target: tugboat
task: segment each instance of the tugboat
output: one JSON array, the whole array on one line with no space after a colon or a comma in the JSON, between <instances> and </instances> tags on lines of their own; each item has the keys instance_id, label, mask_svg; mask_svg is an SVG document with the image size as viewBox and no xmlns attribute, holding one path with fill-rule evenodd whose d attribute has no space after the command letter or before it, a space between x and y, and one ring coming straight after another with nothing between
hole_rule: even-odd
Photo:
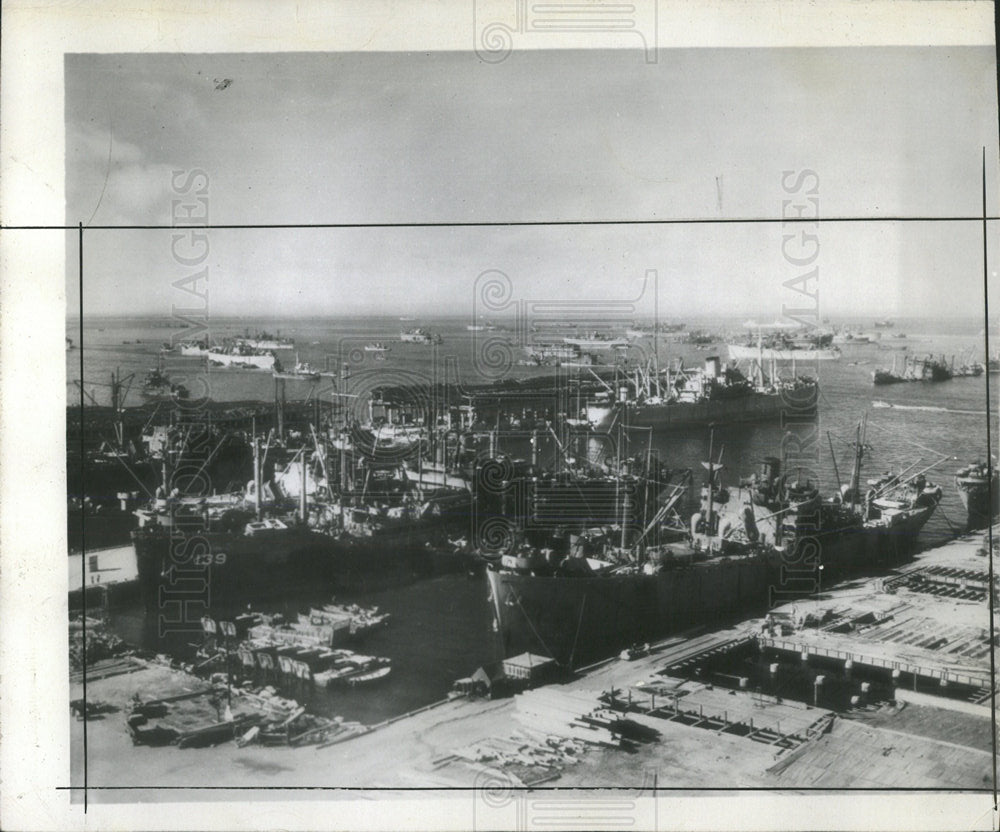
<instances>
[{"instance_id":1,"label":"tugboat","mask_svg":"<svg viewBox=\"0 0 1000 832\"><path fill-rule=\"evenodd\" d=\"M955 483L967 512L969 528L981 528L987 526L1000 512L1000 472L994 459L991 465L982 460L958 470L955 477Z\"/></svg>"}]
</instances>

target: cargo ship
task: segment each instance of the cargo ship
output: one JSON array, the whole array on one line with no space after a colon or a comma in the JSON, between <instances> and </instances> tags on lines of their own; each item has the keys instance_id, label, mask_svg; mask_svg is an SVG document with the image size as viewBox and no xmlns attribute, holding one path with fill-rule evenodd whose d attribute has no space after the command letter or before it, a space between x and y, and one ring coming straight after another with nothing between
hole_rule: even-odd
<instances>
[{"instance_id":1,"label":"cargo ship","mask_svg":"<svg viewBox=\"0 0 1000 832\"><path fill-rule=\"evenodd\" d=\"M954 375L954 369L942 358L936 358L929 355L923 358L905 357L902 371L898 372L896 366L896 358L894 354L892 368L877 368L872 374L872 381L874 385L879 386L900 383L927 381L936 382L951 380ZM969 371L969 375L976 375L975 371ZM978 375L983 374L980 368Z\"/></svg>"},{"instance_id":2,"label":"cargo ship","mask_svg":"<svg viewBox=\"0 0 1000 832\"><path fill-rule=\"evenodd\" d=\"M421 328L401 332L400 336L400 340L405 343L413 343L425 345L438 345L442 343L442 339L440 335Z\"/></svg>"},{"instance_id":3,"label":"cargo ship","mask_svg":"<svg viewBox=\"0 0 1000 832\"><path fill-rule=\"evenodd\" d=\"M487 568L494 625L507 656L527 651L546 655L569 668L608 657L632 645L700 624L725 621L739 614L819 592L823 578L889 567L911 553L918 534L938 506L942 491L919 474L906 478L889 476L870 481L864 494L859 487L862 440L860 436L852 481L833 497L822 499L814 484L789 479L777 458L765 459L760 473L733 490L722 485L720 462L705 463L708 472L699 507L683 534L676 516L664 522L672 503L669 499L649 523L610 529L621 541L609 544L608 530L585 530L567 545L515 549Z\"/></svg>"},{"instance_id":4,"label":"cargo ship","mask_svg":"<svg viewBox=\"0 0 1000 832\"><path fill-rule=\"evenodd\" d=\"M623 349L627 348L629 344L628 338L615 337L604 333L594 332L588 335L580 336L563 336L563 343L577 348L581 350L600 350Z\"/></svg>"},{"instance_id":5,"label":"cargo ship","mask_svg":"<svg viewBox=\"0 0 1000 832\"><path fill-rule=\"evenodd\" d=\"M590 367L600 364L600 360L593 354L583 352L577 345L565 343L538 343L524 348L527 353L528 357L518 363L524 366Z\"/></svg>"},{"instance_id":6,"label":"cargo ship","mask_svg":"<svg viewBox=\"0 0 1000 832\"><path fill-rule=\"evenodd\" d=\"M744 342L727 344L730 360L792 361L840 360L841 349L834 344L834 335L830 332L789 332L787 325L776 323L765 328L776 330L765 335L763 325L759 326L755 335L749 336Z\"/></svg>"},{"instance_id":7,"label":"cargo ship","mask_svg":"<svg viewBox=\"0 0 1000 832\"><path fill-rule=\"evenodd\" d=\"M156 608L166 598L188 594L188 601L210 609L213 604L248 601L280 594L295 588L344 588L379 580L394 580L432 571L437 565L428 546L446 542L449 530L467 525L472 499L468 488L413 486L400 466L348 459L347 451L341 450L341 486L338 490L327 476L325 454L317 453L310 460L304 448L265 483L259 442L254 443L254 478L242 492L215 496L164 494L161 487L151 504L136 511L139 526L132 534L141 593L148 610Z\"/></svg>"},{"instance_id":8,"label":"cargo ship","mask_svg":"<svg viewBox=\"0 0 1000 832\"><path fill-rule=\"evenodd\" d=\"M275 362L275 356L274 352L261 349L238 342L210 348L207 353L207 359L211 365L249 369L273 370Z\"/></svg>"},{"instance_id":9,"label":"cargo ship","mask_svg":"<svg viewBox=\"0 0 1000 832\"><path fill-rule=\"evenodd\" d=\"M680 368L659 373L651 366L620 379L615 386L608 384L604 391L586 405L584 417L594 428L605 429L618 422L634 426L663 430L698 425L758 422L779 418L781 414L792 411L801 416L815 411L819 387L814 379L801 378L779 381L776 373L766 376L756 363L749 378L734 365L723 367L718 356L707 357L702 368Z\"/></svg>"},{"instance_id":10,"label":"cargo ship","mask_svg":"<svg viewBox=\"0 0 1000 832\"><path fill-rule=\"evenodd\" d=\"M295 349L295 342L293 339L280 337L280 334L272 334L265 331L256 332L252 335L247 331L244 336L237 338L237 343L241 344L252 349L270 351Z\"/></svg>"},{"instance_id":11,"label":"cargo ship","mask_svg":"<svg viewBox=\"0 0 1000 832\"><path fill-rule=\"evenodd\" d=\"M987 526L1000 512L1000 474L995 461L989 465L983 459L956 472L955 484L967 513L969 528L979 528Z\"/></svg>"},{"instance_id":12,"label":"cargo ship","mask_svg":"<svg viewBox=\"0 0 1000 832\"><path fill-rule=\"evenodd\" d=\"M625 328L625 336L630 339L653 338L658 334L663 335L671 334L681 332L685 329L685 323L675 324L666 324L660 323L653 327L645 326L639 323L635 323L631 326Z\"/></svg>"}]
</instances>

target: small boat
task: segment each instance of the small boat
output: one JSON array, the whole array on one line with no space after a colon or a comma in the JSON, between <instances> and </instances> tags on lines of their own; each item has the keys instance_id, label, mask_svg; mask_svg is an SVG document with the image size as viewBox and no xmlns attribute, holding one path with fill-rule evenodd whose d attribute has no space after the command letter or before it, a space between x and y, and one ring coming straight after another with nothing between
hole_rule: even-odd
<instances>
[{"instance_id":1,"label":"small boat","mask_svg":"<svg viewBox=\"0 0 1000 832\"><path fill-rule=\"evenodd\" d=\"M381 353L385 353L391 351L391 348L382 342L375 342L364 345L364 352Z\"/></svg>"},{"instance_id":2,"label":"small boat","mask_svg":"<svg viewBox=\"0 0 1000 832\"><path fill-rule=\"evenodd\" d=\"M313 675L313 681L319 687L325 688L344 683L354 686L387 676L391 670L391 660L387 658L351 654L334 662L332 668Z\"/></svg>"},{"instance_id":3,"label":"small boat","mask_svg":"<svg viewBox=\"0 0 1000 832\"><path fill-rule=\"evenodd\" d=\"M384 678L391 672L391 665L386 665L375 670L357 675L348 677L346 680L349 685L353 687L358 685L365 684Z\"/></svg>"}]
</instances>

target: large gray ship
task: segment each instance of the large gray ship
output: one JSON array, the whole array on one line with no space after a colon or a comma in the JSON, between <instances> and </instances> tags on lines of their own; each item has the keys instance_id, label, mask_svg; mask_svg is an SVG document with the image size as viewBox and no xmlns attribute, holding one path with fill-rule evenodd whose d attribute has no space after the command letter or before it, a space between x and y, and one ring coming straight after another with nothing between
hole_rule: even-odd
<instances>
[{"instance_id":1,"label":"large gray ship","mask_svg":"<svg viewBox=\"0 0 1000 832\"><path fill-rule=\"evenodd\" d=\"M606 657L633 644L705 623L716 623L740 614L818 592L824 579L887 568L911 555L918 535L939 504L942 490L919 474L905 479L891 476L869 481L864 494L859 487L860 450L852 482L831 498L823 498L811 483L791 480L782 472L780 460L767 458L760 472L733 490L719 481L720 464L708 462L709 474L701 493L700 507L682 535L676 522L656 531L657 518L628 540L626 534L612 545L586 547L601 535L585 534L561 551L535 549L506 556L487 570L495 626L507 655L528 651L550 656L566 667L578 666Z\"/></svg>"},{"instance_id":2,"label":"large gray ship","mask_svg":"<svg viewBox=\"0 0 1000 832\"><path fill-rule=\"evenodd\" d=\"M624 374L586 404L584 417L595 429L606 430L618 423L661 431L685 427L758 422L777 420L783 412L793 410L800 416L815 411L818 389L817 381L806 378L781 379L776 372L766 375L756 363L747 376L734 365L723 366L718 357L713 356L706 359L703 367L669 369L659 372L651 368L639 369Z\"/></svg>"}]
</instances>

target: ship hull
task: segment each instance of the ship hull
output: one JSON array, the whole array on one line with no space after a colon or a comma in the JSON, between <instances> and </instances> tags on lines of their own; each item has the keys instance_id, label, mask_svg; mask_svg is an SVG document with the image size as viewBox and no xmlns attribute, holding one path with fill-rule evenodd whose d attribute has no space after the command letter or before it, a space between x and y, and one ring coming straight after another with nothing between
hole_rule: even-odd
<instances>
[{"instance_id":1,"label":"ship hull","mask_svg":"<svg viewBox=\"0 0 1000 832\"><path fill-rule=\"evenodd\" d=\"M587 351L601 350L622 349L628 346L628 340L597 340L581 339L569 337L564 337L563 342L568 345Z\"/></svg>"},{"instance_id":2,"label":"ship hull","mask_svg":"<svg viewBox=\"0 0 1000 832\"><path fill-rule=\"evenodd\" d=\"M593 407L588 409L588 419L596 428L605 428L618 421L635 427L648 427L659 430L715 424L755 423L779 418L782 413L795 413L798 417L815 410L816 401L815 387L811 391L782 394L752 393L742 397L711 399L700 402L675 402L657 405L616 405L609 407Z\"/></svg>"},{"instance_id":3,"label":"ship hull","mask_svg":"<svg viewBox=\"0 0 1000 832\"><path fill-rule=\"evenodd\" d=\"M243 368L262 369L269 370L273 369L275 359L273 354L261 355L250 354L246 355L231 353L209 352L207 356L210 363L222 366L231 366Z\"/></svg>"},{"instance_id":4,"label":"ship hull","mask_svg":"<svg viewBox=\"0 0 1000 832\"><path fill-rule=\"evenodd\" d=\"M251 348L265 350L292 350L296 348L294 342L282 342L271 340L242 339L242 343Z\"/></svg>"},{"instance_id":5,"label":"ship hull","mask_svg":"<svg viewBox=\"0 0 1000 832\"><path fill-rule=\"evenodd\" d=\"M755 346L729 344L727 347L730 360L757 360L800 361L837 360L841 358L841 352L839 348L801 349L787 349L759 348Z\"/></svg>"},{"instance_id":6,"label":"ship hull","mask_svg":"<svg viewBox=\"0 0 1000 832\"><path fill-rule=\"evenodd\" d=\"M528 651L550 656L569 668L608 657L634 643L647 641L702 624L724 622L742 614L762 613L774 605L815 595L832 580L883 571L911 556L919 532L936 509L936 504L912 512L891 525L832 529L807 538L817 547L796 547L791 551L769 550L769 554L738 558L719 558L684 567L665 569L651 575L640 573L612 576L556 576L489 570L490 600L496 628L506 656Z\"/></svg>"},{"instance_id":7,"label":"ship hull","mask_svg":"<svg viewBox=\"0 0 1000 832\"><path fill-rule=\"evenodd\" d=\"M654 575L641 574L600 577L545 577L488 570L491 605L505 657L527 651L552 657L565 667L581 666L611 655L627 646L701 624L730 618L736 610L765 609L768 602L768 589L777 573L763 558L707 562L688 568L669 569Z\"/></svg>"},{"instance_id":8,"label":"ship hull","mask_svg":"<svg viewBox=\"0 0 1000 832\"><path fill-rule=\"evenodd\" d=\"M215 604L243 603L277 597L301 590L341 590L402 583L422 575L465 567L460 557L436 555L435 544L444 544L453 525L468 522L466 513L463 519L436 517L370 536L333 536L304 527L264 530L252 535L220 531L190 531L172 536L167 529L140 529L132 534L141 594L148 612L163 607L165 599L174 598L209 609Z\"/></svg>"}]
</instances>

